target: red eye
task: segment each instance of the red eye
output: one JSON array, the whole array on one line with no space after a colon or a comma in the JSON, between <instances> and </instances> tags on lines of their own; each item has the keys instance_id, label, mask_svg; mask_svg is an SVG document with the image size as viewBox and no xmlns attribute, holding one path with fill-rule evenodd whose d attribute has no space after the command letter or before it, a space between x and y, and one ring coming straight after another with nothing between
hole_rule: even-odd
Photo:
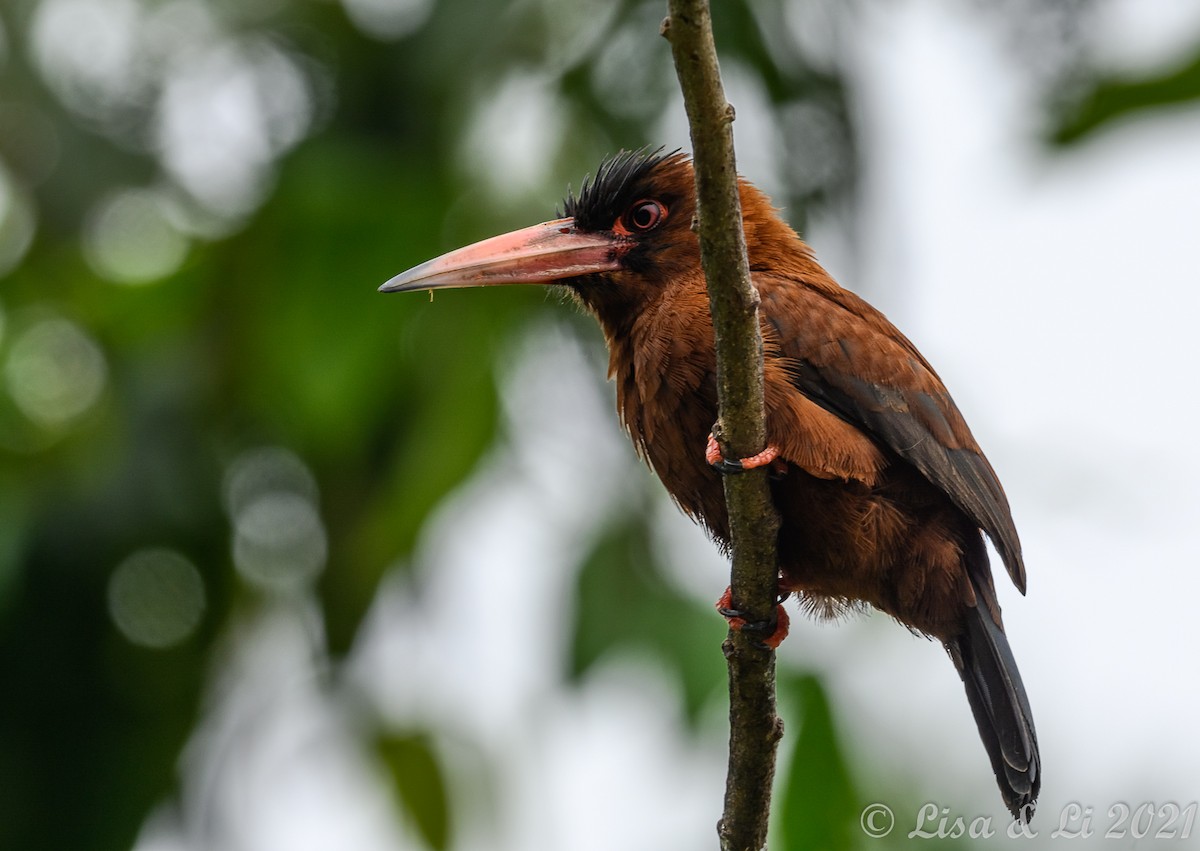
<instances>
[{"instance_id":1,"label":"red eye","mask_svg":"<svg viewBox=\"0 0 1200 851\"><path fill-rule=\"evenodd\" d=\"M648 231L658 226L665 218L667 214L666 208L659 201L649 200L643 200L637 202L630 208L625 217L626 225L630 231Z\"/></svg>"}]
</instances>

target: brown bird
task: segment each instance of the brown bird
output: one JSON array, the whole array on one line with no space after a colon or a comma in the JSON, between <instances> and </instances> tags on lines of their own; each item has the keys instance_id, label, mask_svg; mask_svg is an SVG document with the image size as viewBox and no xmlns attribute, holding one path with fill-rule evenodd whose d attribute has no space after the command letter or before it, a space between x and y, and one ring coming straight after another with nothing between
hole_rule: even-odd
<instances>
[{"instance_id":1,"label":"brown bird","mask_svg":"<svg viewBox=\"0 0 1200 851\"><path fill-rule=\"evenodd\" d=\"M781 518L778 549L781 594L795 593L810 612L831 615L868 603L915 631L941 640L958 669L1006 806L1023 820L1031 817L1040 787L1040 756L1026 693L1005 635L982 533L990 537L1018 590L1026 591L1021 547L1003 489L938 375L912 343L877 310L835 282L761 191L742 179L739 185L751 277L761 297L767 449L746 464L773 464L772 496ZM719 472L739 465L721 460L709 437L718 413L713 332L697 237L691 228L696 209L693 165L683 153L633 152L611 158L565 202L565 216L445 254L395 277L380 288L388 292L505 284L562 284L598 319L606 338L620 417L636 446L680 506L726 546L730 531Z\"/></svg>"}]
</instances>

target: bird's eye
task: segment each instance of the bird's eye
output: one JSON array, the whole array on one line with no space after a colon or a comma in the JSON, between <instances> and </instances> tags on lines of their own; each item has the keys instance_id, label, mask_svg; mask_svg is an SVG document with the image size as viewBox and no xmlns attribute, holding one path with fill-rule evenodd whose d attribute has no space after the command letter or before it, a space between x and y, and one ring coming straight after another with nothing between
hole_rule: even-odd
<instances>
[{"instance_id":1,"label":"bird's eye","mask_svg":"<svg viewBox=\"0 0 1200 851\"><path fill-rule=\"evenodd\" d=\"M625 215L626 228L631 232L639 231L643 232L651 230L656 227L665 219L667 212L666 208L658 201L650 200L641 200L634 204Z\"/></svg>"}]
</instances>

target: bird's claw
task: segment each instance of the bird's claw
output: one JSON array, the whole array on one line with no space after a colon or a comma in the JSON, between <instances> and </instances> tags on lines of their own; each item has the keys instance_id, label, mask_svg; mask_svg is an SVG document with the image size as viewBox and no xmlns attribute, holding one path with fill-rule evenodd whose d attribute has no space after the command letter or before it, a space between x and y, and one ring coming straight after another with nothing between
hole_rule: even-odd
<instances>
[{"instance_id":1,"label":"bird's claw","mask_svg":"<svg viewBox=\"0 0 1200 851\"><path fill-rule=\"evenodd\" d=\"M725 459L714 435L710 432L706 446L705 457L708 464L720 474L738 474L766 465L771 465L771 477L778 480L786 471L786 462L779 457L779 450L775 445L770 445L756 455L743 459Z\"/></svg>"},{"instance_id":2,"label":"bird's claw","mask_svg":"<svg viewBox=\"0 0 1200 851\"><path fill-rule=\"evenodd\" d=\"M770 617L765 620L750 621L746 619L743 612L732 606L732 590L728 587L716 604L717 611L728 621L730 629L749 634L753 639L752 643L762 649L775 650L787 636L790 628L790 619L785 609L780 604L788 595L786 591L782 594Z\"/></svg>"}]
</instances>

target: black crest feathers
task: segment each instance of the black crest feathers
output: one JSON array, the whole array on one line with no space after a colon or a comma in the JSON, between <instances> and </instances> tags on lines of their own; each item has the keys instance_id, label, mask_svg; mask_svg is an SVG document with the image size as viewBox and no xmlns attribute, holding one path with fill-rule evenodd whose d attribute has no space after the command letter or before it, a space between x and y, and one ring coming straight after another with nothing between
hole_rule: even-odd
<instances>
[{"instance_id":1,"label":"black crest feathers","mask_svg":"<svg viewBox=\"0 0 1200 851\"><path fill-rule=\"evenodd\" d=\"M595 231L608 229L627 206L646 193L649 175L661 164L687 156L678 150L664 153L662 148L651 150L622 151L604 161L593 178L585 178L578 196L571 192L563 202L564 214L575 219L577 227L583 230Z\"/></svg>"}]
</instances>

